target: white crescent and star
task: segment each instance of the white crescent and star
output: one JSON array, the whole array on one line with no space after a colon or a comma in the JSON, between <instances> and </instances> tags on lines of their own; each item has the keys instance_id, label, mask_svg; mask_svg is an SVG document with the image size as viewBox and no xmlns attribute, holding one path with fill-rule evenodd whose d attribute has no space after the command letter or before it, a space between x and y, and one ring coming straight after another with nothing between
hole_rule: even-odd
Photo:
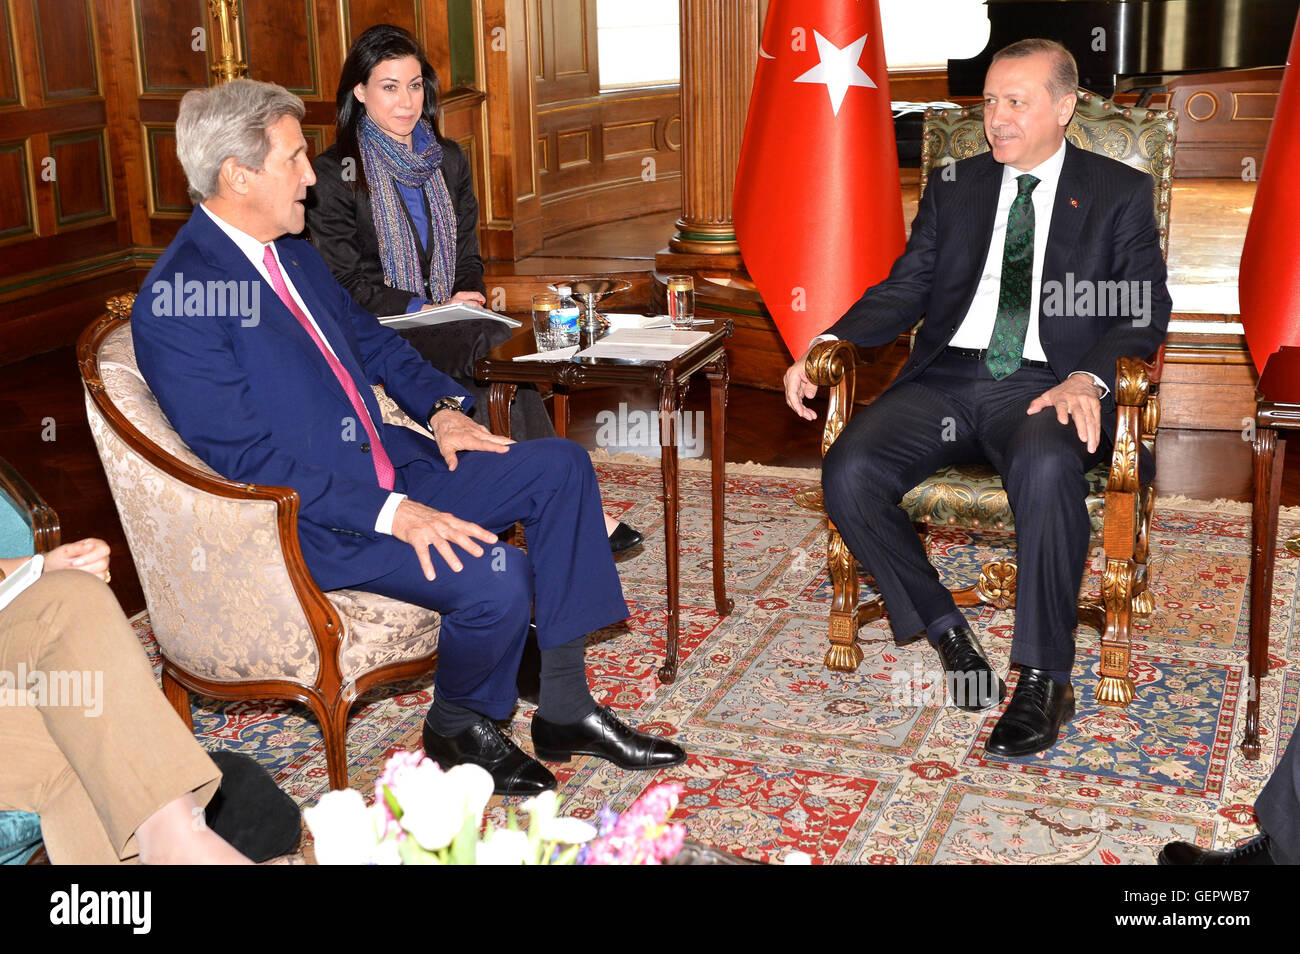
<instances>
[{"instance_id":1,"label":"white crescent and star","mask_svg":"<svg viewBox=\"0 0 1300 954\"><path fill-rule=\"evenodd\" d=\"M849 88L855 86L876 89L876 85L858 65L868 35L864 34L843 48L837 47L814 29L814 36L819 58L819 64L797 77L794 82L801 83L826 84L833 114L837 115Z\"/></svg>"}]
</instances>

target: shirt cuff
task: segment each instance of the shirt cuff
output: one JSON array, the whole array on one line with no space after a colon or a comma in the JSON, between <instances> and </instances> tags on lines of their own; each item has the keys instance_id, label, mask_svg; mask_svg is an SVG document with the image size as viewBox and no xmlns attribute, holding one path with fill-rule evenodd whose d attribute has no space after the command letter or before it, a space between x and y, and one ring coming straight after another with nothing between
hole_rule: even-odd
<instances>
[{"instance_id":1,"label":"shirt cuff","mask_svg":"<svg viewBox=\"0 0 1300 954\"><path fill-rule=\"evenodd\" d=\"M380 534L392 535L393 522L397 508L403 500L407 499L407 495L400 493L394 492L389 495L387 500L381 509L375 523L375 532Z\"/></svg>"},{"instance_id":2,"label":"shirt cuff","mask_svg":"<svg viewBox=\"0 0 1300 954\"><path fill-rule=\"evenodd\" d=\"M1110 389L1102 379L1091 372L1079 370L1071 373L1068 377L1077 374L1087 374L1102 391L1099 399L1104 399L1110 394Z\"/></svg>"},{"instance_id":3,"label":"shirt cuff","mask_svg":"<svg viewBox=\"0 0 1300 954\"><path fill-rule=\"evenodd\" d=\"M405 311L406 315L418 312L424 309L428 304L424 298L418 296L411 298Z\"/></svg>"}]
</instances>

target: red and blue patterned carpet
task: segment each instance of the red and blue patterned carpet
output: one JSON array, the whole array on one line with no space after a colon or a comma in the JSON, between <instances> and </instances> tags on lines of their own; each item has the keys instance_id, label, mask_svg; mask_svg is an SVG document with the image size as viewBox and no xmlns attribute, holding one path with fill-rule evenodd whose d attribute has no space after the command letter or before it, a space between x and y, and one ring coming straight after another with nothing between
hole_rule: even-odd
<instances>
[{"instance_id":1,"label":"red and blue patterned carpet","mask_svg":"<svg viewBox=\"0 0 1300 954\"><path fill-rule=\"evenodd\" d=\"M1239 505L1159 501L1152 526L1150 569L1157 611L1135 631L1137 698L1126 710L1093 703L1098 635L1081 626L1074 680L1079 712L1055 748L1037 757L1003 760L986 757L982 746L998 716L925 705L898 706L899 686L923 690L938 659L923 641L898 649L883 622L869 624L859 634L866 658L855 674L823 669L829 584L825 567L825 535L818 519L794 506L792 495L814 482L771 469L733 467L727 481L726 571L736 610L724 620L712 610L708 471L682 470L683 663L676 683L664 687L654 678L667 634L659 466L597 459L606 508L646 532L647 546L619 567L632 618L590 637L587 665L596 696L642 728L678 739L692 755L685 765L649 777L585 757L557 767L566 813L590 817L605 801L621 809L654 780L680 781L687 790L679 810L693 839L753 858L772 861L797 848L825 864L1008 863L1150 864L1161 846L1174 838L1222 847L1255 832L1252 804L1295 726L1300 689L1300 651L1294 625L1298 560L1278 549L1270 648L1274 669L1261 688L1262 759L1249 763L1237 749L1245 714L1249 513ZM328 788L320 735L305 709L289 704L195 701L195 729L207 747L237 749L259 759L297 801L311 803ZM347 740L352 784L366 793L390 751L417 747L431 680L369 693L355 709ZM939 530L935 558L946 580L971 581L985 558L1009 539ZM999 671L1006 671L1014 612L970 609L967 617ZM526 749L532 708L520 705L512 734ZM1279 540L1300 533L1300 512L1283 511ZM1083 589L1094 592L1098 577L1089 575Z\"/></svg>"}]
</instances>

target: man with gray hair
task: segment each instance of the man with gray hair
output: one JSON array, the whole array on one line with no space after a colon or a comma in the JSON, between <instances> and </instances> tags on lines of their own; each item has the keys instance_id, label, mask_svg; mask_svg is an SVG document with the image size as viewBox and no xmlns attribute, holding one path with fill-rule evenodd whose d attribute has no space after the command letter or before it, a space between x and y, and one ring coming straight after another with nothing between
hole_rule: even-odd
<instances>
[{"instance_id":1,"label":"man with gray hair","mask_svg":"<svg viewBox=\"0 0 1300 954\"><path fill-rule=\"evenodd\" d=\"M825 457L822 479L826 511L883 596L895 639L903 644L923 633L935 648L952 685L974 688L955 700L964 710L979 711L999 705L1006 690L947 588L940 581L900 503L905 494L945 464L983 461L999 471L1015 518L1018 558L1017 607L1010 662L1020 670L1015 693L984 745L987 753L1000 758L1029 756L1052 747L1075 710L1071 683L1078 594L1090 540L1086 473L1108 453L1114 437L1117 358L1152 356L1165 336L1171 306L1153 213L1151 176L1064 141L1076 102L1077 69L1070 53L1055 41L1027 38L995 53L984 82L984 128L990 149L933 175L922 197L907 246L886 279L871 287L818 339L843 338L865 348L888 344L921 321L910 356L886 392L853 417ZM1144 310L1063 311L1051 288L1112 288L1143 287ZM803 402L817 392L806 373L804 354L785 373L786 402L801 418L816 419ZM1143 451L1140 469L1148 478L1155 462Z\"/></svg>"},{"instance_id":2,"label":"man with gray hair","mask_svg":"<svg viewBox=\"0 0 1300 954\"><path fill-rule=\"evenodd\" d=\"M555 787L555 776L512 743L495 724L513 709L521 654L533 609L542 660L539 705L531 729L538 756L557 761L588 753L630 769L654 769L684 761L685 753L673 743L632 730L591 698L584 667L585 634L628 616L607 540L594 472L587 454L574 443L553 438L517 444L492 434L462 413L468 398L453 380L432 369L404 340L355 304L310 244L291 237L303 230L306 191L315 181L300 125L303 103L278 85L238 80L184 96L177 122L177 150L198 207L151 271L132 311L133 334L139 367L176 431L215 471L232 480L293 487L300 497L298 536L307 566L322 589L361 589L435 609L443 614L433 700L424 728L425 749L441 765L475 761L492 772L499 794L527 794ZM428 421L429 436L383 422L372 388L379 385L416 421ZM527 531L528 553L499 542L496 534L520 521ZM241 310L210 307L212 300L229 300L232 281Z\"/></svg>"}]
</instances>

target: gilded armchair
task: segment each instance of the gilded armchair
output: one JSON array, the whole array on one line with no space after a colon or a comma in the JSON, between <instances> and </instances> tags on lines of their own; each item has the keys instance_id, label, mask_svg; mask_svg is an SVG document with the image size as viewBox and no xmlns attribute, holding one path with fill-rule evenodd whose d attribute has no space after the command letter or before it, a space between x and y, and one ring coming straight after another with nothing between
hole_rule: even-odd
<instances>
[{"instance_id":1,"label":"gilded armchair","mask_svg":"<svg viewBox=\"0 0 1300 954\"><path fill-rule=\"evenodd\" d=\"M77 346L90 426L139 575L162 660L163 691L185 723L192 726L189 691L219 699L290 699L306 704L321 725L331 788L347 788L346 727L350 706L365 689L429 672L436 656L440 619L438 613L377 595L350 590L322 592L311 577L302 555L297 534L298 493L290 488L243 484L222 479L189 449L167 421L136 366L129 316L134 294L109 299L109 313L84 331ZM415 427L390 398L377 389L385 421Z\"/></svg>"},{"instance_id":2,"label":"gilded armchair","mask_svg":"<svg viewBox=\"0 0 1300 954\"><path fill-rule=\"evenodd\" d=\"M1138 481L1139 445L1153 449L1160 414L1157 392L1164 347L1149 362L1133 356L1119 359L1115 395L1118 419L1113 455L1089 473L1088 509L1095 537L1101 537L1105 558L1100 601L1080 601L1080 620L1101 631L1101 669L1095 697L1103 704L1125 706L1135 695L1129 670L1132 618L1146 616L1154 609L1147 578L1148 532L1154 498L1153 488ZM1153 199L1161 252L1166 256L1176 129L1175 113L1120 106L1080 89L1078 106L1065 136L1074 145L1118 159L1152 175ZM901 504L928 545L930 526L1014 529L1014 518L998 475L986 465L958 465L941 469L905 496ZM839 671L854 671L864 656L855 636L862 625L885 614L881 598L859 604L858 566L832 522L828 519L828 560L832 591L826 666ZM919 187L923 193L935 169L987 150L982 105L966 108L926 111ZM855 366L858 360L872 360L847 341L829 341L817 344L805 359L808 376L815 384L831 388L822 444L823 457L849 420L854 408ZM1017 567L1013 559L999 558L985 564L976 583L952 593L959 607L987 603L1003 609L1015 605ZM821 489L802 492L797 498L802 507L824 514Z\"/></svg>"}]
</instances>

